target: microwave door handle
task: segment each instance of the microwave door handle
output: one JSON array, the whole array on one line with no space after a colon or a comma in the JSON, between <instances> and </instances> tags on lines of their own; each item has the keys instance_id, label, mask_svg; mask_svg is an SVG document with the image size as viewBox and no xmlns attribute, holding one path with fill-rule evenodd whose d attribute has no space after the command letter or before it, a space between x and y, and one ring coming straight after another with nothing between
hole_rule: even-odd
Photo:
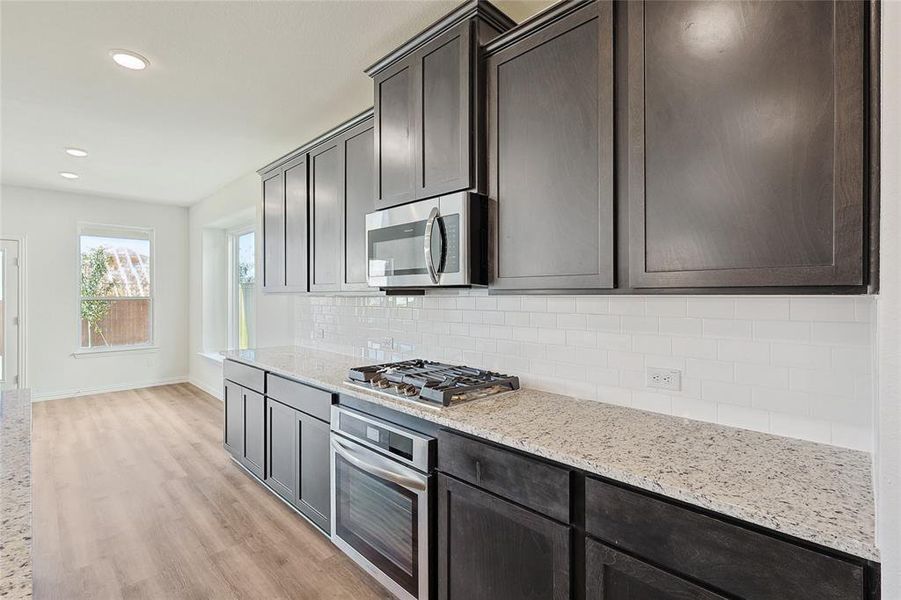
<instances>
[{"instance_id":1,"label":"microwave door handle","mask_svg":"<svg viewBox=\"0 0 901 600\"><path fill-rule=\"evenodd\" d=\"M438 207L433 207L429 215L425 226L424 245L424 250L425 260L429 275L432 283L437 285L439 282L439 275L434 263L431 247L432 235L435 223L439 215L439 211Z\"/></svg>"},{"instance_id":2,"label":"microwave door handle","mask_svg":"<svg viewBox=\"0 0 901 600\"><path fill-rule=\"evenodd\" d=\"M346 446L336 439L331 439L331 445L334 451L353 465L362 470L373 475L414 491L425 491L427 488L425 483L411 478L390 469L375 465L368 462L362 458L350 448Z\"/></svg>"}]
</instances>

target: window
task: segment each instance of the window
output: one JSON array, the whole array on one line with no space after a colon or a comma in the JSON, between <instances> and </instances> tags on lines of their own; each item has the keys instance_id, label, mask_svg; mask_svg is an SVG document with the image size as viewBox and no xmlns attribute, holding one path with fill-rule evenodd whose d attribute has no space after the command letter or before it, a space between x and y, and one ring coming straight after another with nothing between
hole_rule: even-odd
<instances>
[{"instance_id":1,"label":"window","mask_svg":"<svg viewBox=\"0 0 901 600\"><path fill-rule=\"evenodd\" d=\"M253 230L245 230L230 233L229 238L230 261L229 278L229 344L230 348L245 349L253 346L255 337L255 236Z\"/></svg>"},{"instance_id":2,"label":"window","mask_svg":"<svg viewBox=\"0 0 901 600\"><path fill-rule=\"evenodd\" d=\"M84 350L124 349L151 345L153 340L152 265L152 231L147 229L91 225L83 225L79 227L80 281L79 324L78 331L79 347Z\"/></svg>"}]
</instances>

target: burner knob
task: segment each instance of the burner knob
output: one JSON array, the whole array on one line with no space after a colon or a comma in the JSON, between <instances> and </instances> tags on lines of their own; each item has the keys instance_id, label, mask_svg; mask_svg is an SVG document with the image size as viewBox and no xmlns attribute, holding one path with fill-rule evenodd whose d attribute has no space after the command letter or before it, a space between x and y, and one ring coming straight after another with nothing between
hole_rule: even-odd
<instances>
[{"instance_id":1,"label":"burner knob","mask_svg":"<svg viewBox=\"0 0 901 600\"><path fill-rule=\"evenodd\" d=\"M419 390L415 387L411 385L408 385L404 391L405 396L415 396L419 394Z\"/></svg>"}]
</instances>

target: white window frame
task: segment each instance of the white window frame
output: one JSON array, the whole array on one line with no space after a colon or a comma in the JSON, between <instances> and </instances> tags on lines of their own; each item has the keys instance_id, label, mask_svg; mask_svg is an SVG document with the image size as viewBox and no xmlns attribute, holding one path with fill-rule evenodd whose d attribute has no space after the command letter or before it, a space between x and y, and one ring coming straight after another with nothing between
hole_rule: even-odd
<instances>
[{"instance_id":1,"label":"white window frame","mask_svg":"<svg viewBox=\"0 0 901 600\"><path fill-rule=\"evenodd\" d=\"M238 251L238 239L244 235L254 232L254 243L256 247L256 231L253 224L227 230L228 246L228 271L226 281L228 296L227 316L228 320L227 329L227 341L229 349L238 349L239 343L237 327L237 313L239 286L237 279ZM256 342L256 314L253 314L253 326L250 332L248 342L249 347L254 347ZM254 272L254 286L258 284L255 267Z\"/></svg>"},{"instance_id":2,"label":"white window frame","mask_svg":"<svg viewBox=\"0 0 901 600\"><path fill-rule=\"evenodd\" d=\"M99 355L132 352L154 351L158 349L155 344L156 322L155 297L156 281L155 228L146 227L87 222L78 222L75 239L75 257L76 261L75 276L76 301L75 306L75 350L72 356ZM121 345L105 347L81 347L81 302L86 299L107 299L105 298L83 298L81 294L81 271L82 267L81 246L81 235L97 235L96 231L110 238L123 237L122 233L133 232L139 232L147 236L150 243L150 296L144 297L114 298L120 300L149 300L149 322L150 330L147 342L142 344ZM90 229L92 233L85 234L85 229Z\"/></svg>"}]
</instances>

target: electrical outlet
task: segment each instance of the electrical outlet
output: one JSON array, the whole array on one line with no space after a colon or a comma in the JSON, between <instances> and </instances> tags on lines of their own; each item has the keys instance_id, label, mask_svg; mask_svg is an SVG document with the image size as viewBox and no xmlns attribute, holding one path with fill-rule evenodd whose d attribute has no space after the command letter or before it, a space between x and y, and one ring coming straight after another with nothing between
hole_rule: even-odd
<instances>
[{"instance_id":1,"label":"electrical outlet","mask_svg":"<svg viewBox=\"0 0 901 600\"><path fill-rule=\"evenodd\" d=\"M647 387L667 390L672 391L681 391L681 371L676 369L654 368L648 367L646 374L646 383Z\"/></svg>"},{"instance_id":2,"label":"electrical outlet","mask_svg":"<svg viewBox=\"0 0 901 600\"><path fill-rule=\"evenodd\" d=\"M320 340L324 339L324 329L320 328L318 328L314 331L314 335L315 339L320 339Z\"/></svg>"},{"instance_id":3,"label":"electrical outlet","mask_svg":"<svg viewBox=\"0 0 901 600\"><path fill-rule=\"evenodd\" d=\"M382 339L382 347L386 349L392 349L394 345L394 341L392 337L386 337Z\"/></svg>"}]
</instances>

